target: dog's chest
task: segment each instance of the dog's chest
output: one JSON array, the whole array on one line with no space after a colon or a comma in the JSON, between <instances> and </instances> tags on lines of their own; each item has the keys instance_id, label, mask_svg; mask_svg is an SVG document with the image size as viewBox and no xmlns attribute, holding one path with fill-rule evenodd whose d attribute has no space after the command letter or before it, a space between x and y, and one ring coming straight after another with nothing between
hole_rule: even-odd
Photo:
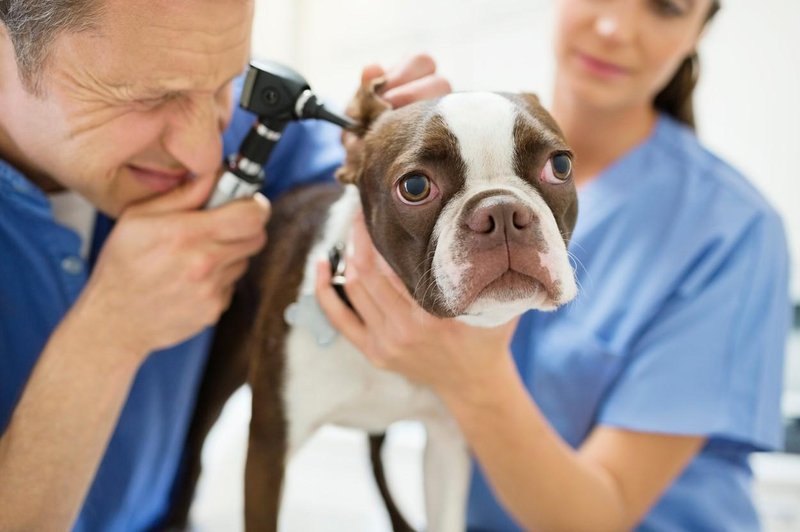
<instances>
[{"instance_id":1,"label":"dog's chest","mask_svg":"<svg viewBox=\"0 0 800 532\"><path fill-rule=\"evenodd\" d=\"M285 339L285 360L282 396L289 432L290 448L298 445L320 425L330 423L377 432L382 431L397 420L439 417L444 411L439 400L430 390L412 383L400 375L375 368L356 348L340 335L328 346L319 346L314 329L305 322L290 328ZM336 245L347 241L354 215L360 204L357 189L348 186L345 193L331 208L319 241L313 246L306 261L303 281L299 291L301 296L313 294L316 275L316 263Z\"/></svg>"},{"instance_id":2,"label":"dog's chest","mask_svg":"<svg viewBox=\"0 0 800 532\"><path fill-rule=\"evenodd\" d=\"M340 337L329 347L319 347L311 334L296 327L288 336L286 345L287 361L285 377L284 399L290 424L323 423L333 423L374 432L386 429L391 423L404 419L429 417L437 411L438 400L429 390L411 383L402 376L376 368L344 338Z\"/></svg>"}]
</instances>

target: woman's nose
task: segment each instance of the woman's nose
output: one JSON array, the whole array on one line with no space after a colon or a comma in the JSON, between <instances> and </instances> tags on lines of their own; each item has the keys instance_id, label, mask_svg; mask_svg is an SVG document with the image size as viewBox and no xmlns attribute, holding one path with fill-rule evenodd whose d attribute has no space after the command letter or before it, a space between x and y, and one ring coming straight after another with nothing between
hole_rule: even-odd
<instances>
[{"instance_id":1,"label":"woman's nose","mask_svg":"<svg viewBox=\"0 0 800 532\"><path fill-rule=\"evenodd\" d=\"M603 37L610 37L614 35L618 28L618 21L615 16L607 15L602 15L595 21L595 29L598 34Z\"/></svg>"},{"instance_id":2,"label":"woman's nose","mask_svg":"<svg viewBox=\"0 0 800 532\"><path fill-rule=\"evenodd\" d=\"M608 40L623 41L630 39L634 32L637 24L636 17L636 13L637 7L634 2L626 0L619 0L612 2L608 2L606 6L598 11L597 15L594 22L594 29L598 36Z\"/></svg>"}]
</instances>

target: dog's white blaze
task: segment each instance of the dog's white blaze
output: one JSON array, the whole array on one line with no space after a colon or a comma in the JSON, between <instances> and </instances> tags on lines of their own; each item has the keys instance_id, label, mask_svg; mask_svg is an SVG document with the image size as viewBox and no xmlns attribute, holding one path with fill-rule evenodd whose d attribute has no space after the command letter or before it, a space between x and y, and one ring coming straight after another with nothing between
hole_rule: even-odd
<instances>
[{"instance_id":1,"label":"dog's white blaze","mask_svg":"<svg viewBox=\"0 0 800 532\"><path fill-rule=\"evenodd\" d=\"M458 139L462 157L467 165L467 189L474 184L497 181L502 182L508 177L514 175L514 160L515 146L513 140L513 135L517 112L513 103L500 95L489 93L456 93L444 97L438 105L438 109L449 129Z\"/></svg>"},{"instance_id":2,"label":"dog's white blaze","mask_svg":"<svg viewBox=\"0 0 800 532\"><path fill-rule=\"evenodd\" d=\"M458 140L460 153L468 168L464 189L458 196L453 198L441 213L434 229L434 237L437 243L433 263L433 273L448 306L455 307L462 296L461 281L469 267L465 251L456 238L460 218L464 205L475 195L488 190L510 193L532 208L539 218L541 229L548 244L548 251L542 258L553 279L560 281L562 296L557 304L571 300L578 291L558 226L549 207L535 188L516 174L514 166L515 155L514 128L519 112L512 102L500 95L489 93L465 93L448 95L439 102L438 110L450 130ZM521 309L538 308L542 310L552 310L554 306L538 295L534 300L506 303L483 299L475 302L467 310L472 316L461 318L477 325L495 325L511 319Z\"/></svg>"}]
</instances>

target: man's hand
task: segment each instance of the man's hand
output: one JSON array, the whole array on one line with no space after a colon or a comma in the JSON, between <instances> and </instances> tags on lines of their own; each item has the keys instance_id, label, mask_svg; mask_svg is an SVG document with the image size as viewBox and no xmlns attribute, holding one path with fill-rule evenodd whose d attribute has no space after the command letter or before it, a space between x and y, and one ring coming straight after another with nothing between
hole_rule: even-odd
<instances>
[{"instance_id":1,"label":"man's hand","mask_svg":"<svg viewBox=\"0 0 800 532\"><path fill-rule=\"evenodd\" d=\"M179 343L216 321L229 304L235 283L246 270L249 258L266 244L265 224L270 212L269 202L259 194L253 199L236 201L213 210L198 210L204 203L215 180L199 178L169 193L132 206L124 211L105 245L87 287L68 318L73 324L82 323L91 326L95 340L126 348L142 360L151 351Z\"/></svg>"}]
</instances>

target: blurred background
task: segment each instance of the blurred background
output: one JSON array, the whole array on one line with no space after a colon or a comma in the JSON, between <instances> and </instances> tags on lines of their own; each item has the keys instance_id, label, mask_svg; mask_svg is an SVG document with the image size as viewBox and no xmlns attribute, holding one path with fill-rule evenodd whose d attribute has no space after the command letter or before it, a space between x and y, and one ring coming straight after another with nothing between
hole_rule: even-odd
<instances>
[{"instance_id":1,"label":"blurred background","mask_svg":"<svg viewBox=\"0 0 800 532\"><path fill-rule=\"evenodd\" d=\"M253 56L281 61L297 69L332 106L343 107L357 86L363 66L374 62L387 67L416 52L431 53L456 90L524 90L538 93L546 105L551 99L553 68L551 49L554 0L258 0L253 45ZM723 0L723 9L708 30L700 49L701 81L695 101L699 135L707 146L745 173L783 215L794 260L793 297L800 302L800 173L794 157L800 155L800 5L797 0ZM365 439L358 433L326 427L307 445L290 466L281 521L282 530L390 530L369 470ZM241 530L243 470L250 395L244 388L231 400L204 450L206 472L192 513L197 530ZM800 531L800 454L755 455L756 491L766 531ZM424 518L420 457L425 433L414 423L404 423L390 431L388 475L399 503L413 524L422 527ZM784 408L790 449L800 453L800 338L795 330L788 353Z\"/></svg>"}]
</instances>

